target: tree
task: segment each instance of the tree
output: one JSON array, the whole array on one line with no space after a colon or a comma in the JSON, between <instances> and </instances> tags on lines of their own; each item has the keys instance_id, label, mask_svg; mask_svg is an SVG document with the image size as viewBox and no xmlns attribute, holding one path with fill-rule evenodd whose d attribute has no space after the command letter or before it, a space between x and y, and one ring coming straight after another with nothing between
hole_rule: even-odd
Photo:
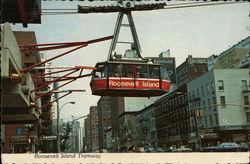
<instances>
[{"instance_id":1,"label":"tree","mask_svg":"<svg viewBox=\"0 0 250 164\"><path fill-rule=\"evenodd\" d=\"M139 127L135 127L135 126L130 119L129 120L123 123L120 128L120 147L126 147L128 149L129 147L133 147L137 148L140 147L145 147L145 145L148 145L149 139L147 135L145 135Z\"/></svg>"},{"instance_id":2,"label":"tree","mask_svg":"<svg viewBox=\"0 0 250 164\"><path fill-rule=\"evenodd\" d=\"M63 152L69 148L67 144L67 141L70 137L70 133L72 129L72 124L69 122L65 123L63 123L63 132L64 133L60 134L60 138L61 142L59 143L61 143L60 147L62 152Z\"/></svg>"},{"instance_id":3,"label":"tree","mask_svg":"<svg viewBox=\"0 0 250 164\"><path fill-rule=\"evenodd\" d=\"M133 143L132 143L134 140L133 131L134 133L134 127L131 121L132 120L129 120L125 122L121 125L120 130L120 146L123 147L123 146L127 148L131 147L132 145L133 147Z\"/></svg>"}]
</instances>

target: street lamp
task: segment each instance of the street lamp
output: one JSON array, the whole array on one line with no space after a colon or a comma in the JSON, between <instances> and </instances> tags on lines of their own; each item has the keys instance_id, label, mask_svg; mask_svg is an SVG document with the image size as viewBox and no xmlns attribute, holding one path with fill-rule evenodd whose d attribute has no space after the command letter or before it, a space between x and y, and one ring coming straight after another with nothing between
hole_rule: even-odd
<instances>
[{"instance_id":1,"label":"street lamp","mask_svg":"<svg viewBox=\"0 0 250 164\"><path fill-rule=\"evenodd\" d=\"M70 104L75 104L75 102L66 102L68 103L63 104L60 109L58 107L57 110L57 153L61 152L60 151L60 139L59 130L59 126L60 112L65 105Z\"/></svg>"}]
</instances>

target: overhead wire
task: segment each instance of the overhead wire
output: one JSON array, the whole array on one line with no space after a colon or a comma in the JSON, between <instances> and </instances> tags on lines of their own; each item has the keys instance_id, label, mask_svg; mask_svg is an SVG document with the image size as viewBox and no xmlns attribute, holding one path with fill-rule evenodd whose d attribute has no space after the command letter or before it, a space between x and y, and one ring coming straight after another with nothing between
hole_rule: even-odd
<instances>
[{"instance_id":1,"label":"overhead wire","mask_svg":"<svg viewBox=\"0 0 250 164\"><path fill-rule=\"evenodd\" d=\"M246 3L249 1L243 1L227 2L222 2L214 1L206 2L202 1L204 2L194 2L188 3L172 4L168 5L163 8L164 9L176 9L181 8L198 7L208 6L221 5L238 4ZM76 9L42 9L41 15L58 15L75 14L81 14L77 12L67 12L65 11L69 10L73 11L71 10L79 11ZM42 12L46 10L48 11L44 12ZM63 11L64 11L66 12L62 12Z\"/></svg>"}]
</instances>

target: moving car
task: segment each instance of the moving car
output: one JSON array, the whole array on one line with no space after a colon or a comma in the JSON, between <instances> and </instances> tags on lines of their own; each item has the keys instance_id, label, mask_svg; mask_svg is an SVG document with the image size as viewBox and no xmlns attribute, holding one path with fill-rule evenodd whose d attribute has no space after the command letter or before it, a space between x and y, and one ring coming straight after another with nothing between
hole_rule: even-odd
<instances>
[{"instance_id":1,"label":"moving car","mask_svg":"<svg viewBox=\"0 0 250 164\"><path fill-rule=\"evenodd\" d=\"M205 152L245 152L249 150L247 146L241 145L236 143L224 142L226 143L221 143L220 145L208 147L204 147L203 150Z\"/></svg>"}]
</instances>

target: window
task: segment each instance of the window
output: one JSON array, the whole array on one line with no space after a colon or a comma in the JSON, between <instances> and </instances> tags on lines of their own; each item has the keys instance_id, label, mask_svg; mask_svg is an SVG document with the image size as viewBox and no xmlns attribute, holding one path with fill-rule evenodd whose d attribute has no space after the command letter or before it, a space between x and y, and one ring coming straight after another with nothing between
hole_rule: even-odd
<instances>
[{"instance_id":1,"label":"window","mask_svg":"<svg viewBox=\"0 0 250 164\"><path fill-rule=\"evenodd\" d=\"M250 123L250 112L246 112L246 119L247 123Z\"/></svg>"},{"instance_id":2,"label":"window","mask_svg":"<svg viewBox=\"0 0 250 164\"><path fill-rule=\"evenodd\" d=\"M209 84L206 84L207 93L211 92L210 91L210 87Z\"/></svg>"},{"instance_id":3,"label":"window","mask_svg":"<svg viewBox=\"0 0 250 164\"><path fill-rule=\"evenodd\" d=\"M161 66L160 69L161 74L161 78L164 80L169 80L167 69L165 67Z\"/></svg>"},{"instance_id":4,"label":"window","mask_svg":"<svg viewBox=\"0 0 250 164\"><path fill-rule=\"evenodd\" d=\"M213 104L216 105L216 97L213 97Z\"/></svg>"},{"instance_id":5,"label":"window","mask_svg":"<svg viewBox=\"0 0 250 164\"><path fill-rule=\"evenodd\" d=\"M210 99L208 97L208 109L210 109L211 108Z\"/></svg>"},{"instance_id":6,"label":"window","mask_svg":"<svg viewBox=\"0 0 250 164\"><path fill-rule=\"evenodd\" d=\"M122 77L132 78L133 76L133 65L129 64L123 64L122 71Z\"/></svg>"},{"instance_id":7,"label":"window","mask_svg":"<svg viewBox=\"0 0 250 164\"><path fill-rule=\"evenodd\" d=\"M210 125L213 126L213 122L212 115L210 115Z\"/></svg>"},{"instance_id":8,"label":"window","mask_svg":"<svg viewBox=\"0 0 250 164\"><path fill-rule=\"evenodd\" d=\"M147 65L137 65L136 68L136 77L139 78L148 78L148 74Z\"/></svg>"},{"instance_id":9,"label":"window","mask_svg":"<svg viewBox=\"0 0 250 164\"><path fill-rule=\"evenodd\" d=\"M197 96L200 97L199 90L199 88L197 88Z\"/></svg>"},{"instance_id":10,"label":"window","mask_svg":"<svg viewBox=\"0 0 250 164\"><path fill-rule=\"evenodd\" d=\"M111 64L113 65L109 65L109 77L120 77L121 75L121 65L119 64Z\"/></svg>"},{"instance_id":11,"label":"window","mask_svg":"<svg viewBox=\"0 0 250 164\"><path fill-rule=\"evenodd\" d=\"M211 89L213 95L214 93L214 81L212 81L211 84Z\"/></svg>"},{"instance_id":12,"label":"window","mask_svg":"<svg viewBox=\"0 0 250 164\"><path fill-rule=\"evenodd\" d=\"M106 67L102 64L101 64L97 66L97 69L95 73L95 77L107 77L107 67Z\"/></svg>"},{"instance_id":13,"label":"window","mask_svg":"<svg viewBox=\"0 0 250 164\"><path fill-rule=\"evenodd\" d=\"M206 107L205 100L203 100L203 107L205 111L206 109Z\"/></svg>"},{"instance_id":14,"label":"window","mask_svg":"<svg viewBox=\"0 0 250 164\"><path fill-rule=\"evenodd\" d=\"M244 96L244 103L246 111L248 108L249 110L249 103L250 105L249 101L249 97L248 96Z\"/></svg>"},{"instance_id":15,"label":"window","mask_svg":"<svg viewBox=\"0 0 250 164\"><path fill-rule=\"evenodd\" d=\"M205 116L204 118L205 122L205 126L207 127L207 117Z\"/></svg>"},{"instance_id":16,"label":"window","mask_svg":"<svg viewBox=\"0 0 250 164\"><path fill-rule=\"evenodd\" d=\"M16 128L16 136L22 136L23 134L23 129L21 128Z\"/></svg>"},{"instance_id":17,"label":"window","mask_svg":"<svg viewBox=\"0 0 250 164\"><path fill-rule=\"evenodd\" d=\"M158 79L159 77L159 66L149 66L149 77L154 79Z\"/></svg>"},{"instance_id":18,"label":"window","mask_svg":"<svg viewBox=\"0 0 250 164\"><path fill-rule=\"evenodd\" d=\"M249 105L249 100L248 96L244 96L244 105Z\"/></svg>"},{"instance_id":19,"label":"window","mask_svg":"<svg viewBox=\"0 0 250 164\"><path fill-rule=\"evenodd\" d=\"M201 88L202 96L204 96L204 87L202 86Z\"/></svg>"},{"instance_id":20,"label":"window","mask_svg":"<svg viewBox=\"0 0 250 164\"><path fill-rule=\"evenodd\" d=\"M224 91L224 84L223 80L219 80L218 83L219 91Z\"/></svg>"},{"instance_id":21,"label":"window","mask_svg":"<svg viewBox=\"0 0 250 164\"><path fill-rule=\"evenodd\" d=\"M225 96L220 96L221 107L222 106L226 106L226 103Z\"/></svg>"},{"instance_id":22,"label":"window","mask_svg":"<svg viewBox=\"0 0 250 164\"><path fill-rule=\"evenodd\" d=\"M218 119L218 115L216 114L214 114L216 125L218 125L219 124Z\"/></svg>"},{"instance_id":23,"label":"window","mask_svg":"<svg viewBox=\"0 0 250 164\"><path fill-rule=\"evenodd\" d=\"M242 80L242 89L247 89L248 88L247 85L247 80Z\"/></svg>"}]
</instances>

